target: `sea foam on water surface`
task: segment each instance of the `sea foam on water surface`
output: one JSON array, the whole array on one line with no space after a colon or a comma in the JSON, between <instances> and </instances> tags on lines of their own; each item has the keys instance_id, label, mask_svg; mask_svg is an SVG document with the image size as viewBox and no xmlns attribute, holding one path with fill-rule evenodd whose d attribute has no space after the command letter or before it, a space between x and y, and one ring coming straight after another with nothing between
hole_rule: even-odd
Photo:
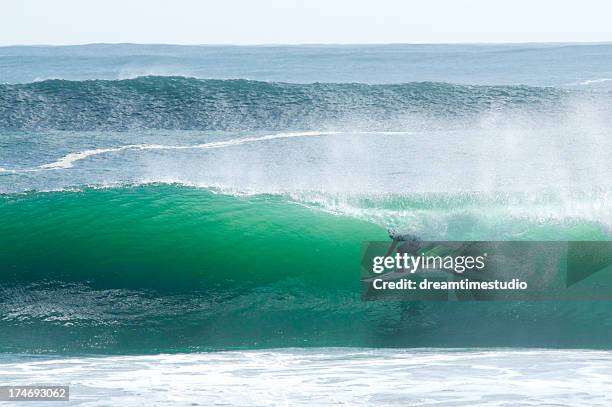
<instances>
[{"instance_id":1,"label":"sea foam on water surface","mask_svg":"<svg viewBox=\"0 0 612 407\"><path fill-rule=\"evenodd\" d=\"M297 349L263 350L141 356L121 356L56 358L20 356L3 356L0 360L0 377L3 382L16 384L43 383L69 384L71 401L65 405L92 406L121 405L125 406L160 405L170 402L178 402L188 405L298 406L329 405L379 406L436 405L538 406L543 404L560 406L591 405L609 405L612 401L609 389L612 384L612 353L607 351L515 349L389 349L329 348Z\"/></svg>"}]
</instances>

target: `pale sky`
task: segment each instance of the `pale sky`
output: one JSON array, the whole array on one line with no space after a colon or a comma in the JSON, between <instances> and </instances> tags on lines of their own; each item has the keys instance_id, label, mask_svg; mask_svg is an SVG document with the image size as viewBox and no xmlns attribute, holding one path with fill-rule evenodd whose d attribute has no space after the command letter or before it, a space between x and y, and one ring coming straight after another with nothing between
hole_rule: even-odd
<instances>
[{"instance_id":1,"label":"pale sky","mask_svg":"<svg viewBox=\"0 0 612 407\"><path fill-rule=\"evenodd\" d=\"M98 0L3 0L0 9L0 45L31 44L77 44L107 42L199 44L400 43L521 42L597 42L612 41L612 1L605 0L368 0Z\"/></svg>"}]
</instances>

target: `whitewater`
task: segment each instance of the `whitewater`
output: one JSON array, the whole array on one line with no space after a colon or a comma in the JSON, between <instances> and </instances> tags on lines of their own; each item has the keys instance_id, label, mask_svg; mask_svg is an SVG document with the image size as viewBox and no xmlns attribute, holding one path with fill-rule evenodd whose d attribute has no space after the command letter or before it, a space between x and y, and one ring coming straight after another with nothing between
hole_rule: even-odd
<instances>
[{"instance_id":1,"label":"whitewater","mask_svg":"<svg viewBox=\"0 0 612 407\"><path fill-rule=\"evenodd\" d=\"M90 407L111 405L142 406L142 394L147 393L149 405L169 405L177 401L199 405L307 406L335 404L357 406L383 405L390 406L449 404L453 405L524 406L539 406L543 400L552 405L610 404L610 363L612 356L609 352L526 349L475 349L469 350L449 349L394 350L321 348L317 349L278 349L179 355L160 354L151 356L77 357L60 360L44 357L31 357L18 362L6 357L0 358L1 380L28 383L24 379L34 372L50 384L62 376L72 384L71 391L78 395L65 405ZM27 403L36 406L48 403ZM563 373L572 370L571 376Z\"/></svg>"}]
</instances>

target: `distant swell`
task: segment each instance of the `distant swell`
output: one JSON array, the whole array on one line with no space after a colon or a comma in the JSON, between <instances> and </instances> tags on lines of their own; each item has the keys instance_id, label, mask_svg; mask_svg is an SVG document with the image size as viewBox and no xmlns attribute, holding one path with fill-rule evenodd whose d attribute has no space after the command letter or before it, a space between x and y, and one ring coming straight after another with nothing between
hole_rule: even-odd
<instances>
[{"instance_id":1,"label":"distant swell","mask_svg":"<svg viewBox=\"0 0 612 407\"><path fill-rule=\"evenodd\" d=\"M141 129L216 130L296 130L340 126L376 127L393 128L409 122L414 126L415 121L444 118L452 120L470 118L487 111L514 110L529 106L529 111L549 111L564 107L563 97L569 92L557 89L516 86L470 86L428 82L391 85L372 85L352 83L334 84L301 84L273 83L242 80L205 80L181 77L140 77L135 79L78 81L50 80L26 84L0 84L0 130L118 130Z\"/></svg>"}]
</instances>

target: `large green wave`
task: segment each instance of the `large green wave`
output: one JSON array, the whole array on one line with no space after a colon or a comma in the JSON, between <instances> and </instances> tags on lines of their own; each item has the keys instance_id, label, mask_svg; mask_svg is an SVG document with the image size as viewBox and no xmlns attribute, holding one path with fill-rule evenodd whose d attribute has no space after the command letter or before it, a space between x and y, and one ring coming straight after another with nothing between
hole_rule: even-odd
<instances>
[{"instance_id":1,"label":"large green wave","mask_svg":"<svg viewBox=\"0 0 612 407\"><path fill-rule=\"evenodd\" d=\"M358 272L360 244L361 240L379 240L387 237L384 229L368 223L307 208L275 196L239 197L215 194L206 190L174 186L141 186L107 189L90 189L80 192L51 192L7 196L1 200L0 223L0 261L4 278L20 280L41 279L59 279L65 281L88 281L97 286L114 287L191 287L229 280L241 281L245 283L266 282L298 276L325 284L329 281L350 280Z\"/></svg>"},{"instance_id":2,"label":"large green wave","mask_svg":"<svg viewBox=\"0 0 612 407\"><path fill-rule=\"evenodd\" d=\"M166 185L142 186L9 195L0 197L0 352L86 352L119 353L295 346L494 346L612 347L612 311L607 303L497 302L435 303L361 302L359 292L360 243L364 240L388 239L386 230L374 224L301 205L278 196L228 196L201 189Z\"/></svg>"}]
</instances>

